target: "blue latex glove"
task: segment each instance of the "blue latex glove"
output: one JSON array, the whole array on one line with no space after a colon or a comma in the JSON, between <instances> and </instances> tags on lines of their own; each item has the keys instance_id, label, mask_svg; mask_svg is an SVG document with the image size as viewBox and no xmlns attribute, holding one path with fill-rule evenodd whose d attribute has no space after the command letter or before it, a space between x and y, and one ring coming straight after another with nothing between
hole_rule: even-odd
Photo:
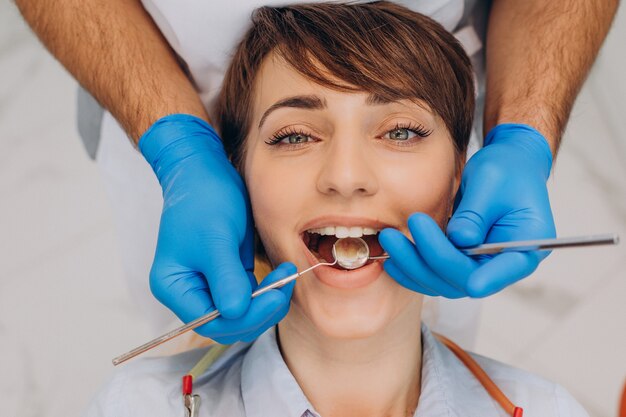
<instances>
[{"instance_id":1,"label":"blue latex glove","mask_svg":"<svg viewBox=\"0 0 626 417\"><path fill-rule=\"evenodd\" d=\"M556 236L546 185L552 163L552 156L548 143L540 133L527 125L513 124L501 124L492 129L485 139L484 147L471 158L464 169L455 212L448 224L446 237L437 224L424 213L416 213L409 218L408 225L415 244L395 229L384 229L379 236L380 243L391 257L384 265L386 272L407 288L432 296L440 295L449 298L488 296L532 273L549 252L511 252L470 258L459 251L456 247L472 247L483 243L550 238Z\"/></svg>"},{"instance_id":2,"label":"blue latex glove","mask_svg":"<svg viewBox=\"0 0 626 417\"><path fill-rule=\"evenodd\" d=\"M139 148L152 167L163 189L163 208L155 257L150 276L151 289L156 298L169 308L184 322L188 322L217 308L223 317L198 328L197 332L220 343L231 343L237 340L251 340L283 318L289 307L292 286L269 292L251 301L251 293L257 286L254 276L253 229L249 200L243 180L229 161L218 135L208 123L194 116L178 114L161 118L140 138ZM274 271L267 279L278 279L295 272L295 267L290 264Z\"/></svg>"}]
</instances>

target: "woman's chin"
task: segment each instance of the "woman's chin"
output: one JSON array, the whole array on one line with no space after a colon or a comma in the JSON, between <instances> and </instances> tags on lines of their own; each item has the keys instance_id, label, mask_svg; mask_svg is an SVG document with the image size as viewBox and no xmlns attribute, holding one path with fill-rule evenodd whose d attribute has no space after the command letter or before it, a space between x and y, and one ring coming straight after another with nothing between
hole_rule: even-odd
<instances>
[{"instance_id":1,"label":"woman's chin","mask_svg":"<svg viewBox=\"0 0 626 417\"><path fill-rule=\"evenodd\" d=\"M328 338L348 340L361 339L375 336L384 331L387 327L411 302L415 297L416 293L409 293L395 283L390 277L383 273L381 277L370 286L351 290L336 290L325 286L311 285L306 288L296 288L293 301L298 304L297 311L306 316L308 322L312 323L318 333Z\"/></svg>"}]
</instances>

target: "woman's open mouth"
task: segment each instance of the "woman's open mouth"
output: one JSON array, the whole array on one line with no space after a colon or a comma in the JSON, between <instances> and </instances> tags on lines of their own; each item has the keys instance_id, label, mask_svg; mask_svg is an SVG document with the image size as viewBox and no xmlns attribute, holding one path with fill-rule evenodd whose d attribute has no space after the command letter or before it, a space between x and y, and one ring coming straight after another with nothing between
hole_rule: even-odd
<instances>
[{"instance_id":1,"label":"woman's open mouth","mask_svg":"<svg viewBox=\"0 0 626 417\"><path fill-rule=\"evenodd\" d=\"M332 251L333 246L338 239L348 237L359 237L365 241L369 248L370 256L378 256L383 254L383 250L378 241L378 234L381 230L367 227L326 226L328 227L315 228L307 230L301 235L304 243L311 253L316 257L318 261L331 263L335 260ZM344 268L338 265L334 265L333 268L344 270Z\"/></svg>"}]
</instances>

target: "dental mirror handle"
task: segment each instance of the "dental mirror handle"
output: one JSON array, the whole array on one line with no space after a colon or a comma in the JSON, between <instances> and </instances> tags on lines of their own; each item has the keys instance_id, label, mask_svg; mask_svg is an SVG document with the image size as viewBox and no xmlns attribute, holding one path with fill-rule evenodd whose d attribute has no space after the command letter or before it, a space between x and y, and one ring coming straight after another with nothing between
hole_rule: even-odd
<instances>
[{"instance_id":1,"label":"dental mirror handle","mask_svg":"<svg viewBox=\"0 0 626 417\"><path fill-rule=\"evenodd\" d=\"M620 242L618 234L603 234L601 235L584 236L561 238L520 241L515 241L485 244L470 248L460 249L464 254L469 256L517 251L522 252L540 250L547 250L564 248L569 247L577 247L616 244ZM368 258L373 260L380 259L388 259L390 255L382 255Z\"/></svg>"},{"instance_id":2,"label":"dental mirror handle","mask_svg":"<svg viewBox=\"0 0 626 417\"><path fill-rule=\"evenodd\" d=\"M217 309L213 311L150 341L128 352L116 357L112 361L113 365L118 365L136 356L162 344L176 337L207 323L219 317L220 313ZM332 263L319 263L304 270L291 275L274 282L266 286L259 288L252 293L252 299L273 289L282 287L304 274L321 265L334 265L336 261Z\"/></svg>"}]
</instances>

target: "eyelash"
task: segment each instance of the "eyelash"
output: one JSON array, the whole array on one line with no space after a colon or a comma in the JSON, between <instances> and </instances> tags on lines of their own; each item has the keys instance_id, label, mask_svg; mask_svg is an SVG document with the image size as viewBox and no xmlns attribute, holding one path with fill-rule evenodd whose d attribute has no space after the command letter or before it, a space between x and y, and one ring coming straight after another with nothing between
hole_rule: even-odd
<instances>
[{"instance_id":1,"label":"eyelash","mask_svg":"<svg viewBox=\"0 0 626 417\"><path fill-rule=\"evenodd\" d=\"M421 138L425 138L429 136L433 131L432 129L427 129L422 125L417 123L413 123L409 122L410 123L397 123L393 129L387 131L383 136L391 132L402 129L405 129L415 134ZM395 142L402 143L401 141L393 141ZM403 146L409 146L407 145L400 145Z\"/></svg>"},{"instance_id":2,"label":"eyelash","mask_svg":"<svg viewBox=\"0 0 626 417\"><path fill-rule=\"evenodd\" d=\"M282 129L277 132L269 139L265 141L265 143L272 146L278 144L287 137L293 135L300 135L309 137L313 136L306 132L301 129L297 129L292 127L288 127L283 129ZM287 146L298 146L304 144L284 144Z\"/></svg>"},{"instance_id":3,"label":"eyelash","mask_svg":"<svg viewBox=\"0 0 626 417\"><path fill-rule=\"evenodd\" d=\"M314 138L313 136L301 129L297 129L292 127L288 127L280 130L272 135L273 136L264 142L270 146L279 145L286 137L293 135L300 135ZM420 124L412 123L397 123L395 127L385 132L384 135L378 136L381 138L391 132L402 129L406 129L415 134L421 138L426 138L432 133L432 129L427 129ZM284 146L296 147L304 145L309 142L294 144L284 144ZM403 142L400 141L393 141L399 144ZM400 146L410 146L408 145L397 145Z\"/></svg>"}]
</instances>

